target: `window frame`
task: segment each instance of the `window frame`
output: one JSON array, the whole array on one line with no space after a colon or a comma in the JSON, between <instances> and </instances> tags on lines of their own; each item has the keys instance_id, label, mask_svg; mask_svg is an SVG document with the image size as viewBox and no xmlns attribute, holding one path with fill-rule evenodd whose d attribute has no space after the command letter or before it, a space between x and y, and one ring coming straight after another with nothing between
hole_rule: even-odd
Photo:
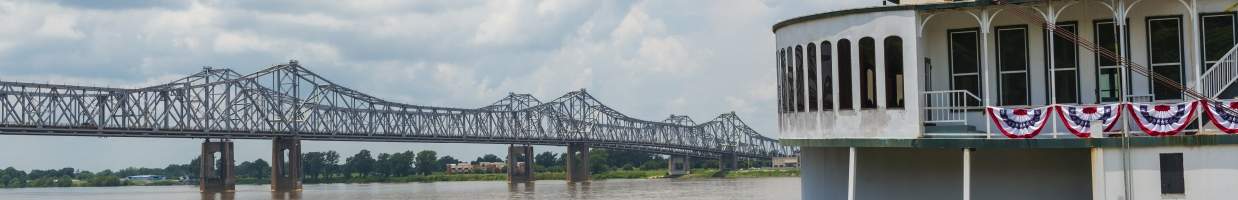
<instances>
[{"instance_id":1,"label":"window frame","mask_svg":"<svg viewBox=\"0 0 1238 200\"><path fill-rule=\"evenodd\" d=\"M1121 102L1126 95L1124 89L1133 87L1128 81L1123 82L1121 79L1123 71L1120 62L1114 62L1115 65L1101 65L1102 60L1108 60L1098 53L1093 53L1093 65L1096 69L1094 75L1096 81L1094 90L1095 100L1096 103L1106 103ZM1102 97L1100 83L1101 72L1107 69L1116 71L1115 79L1117 80L1117 88L1112 89L1117 91L1117 95L1116 100L1110 101L1105 101ZM1107 19L1101 19L1093 20L1092 26L1093 38L1099 48L1104 48L1099 43L1100 39L1100 35L1097 30L1100 30L1099 26L1103 24L1109 24L1113 27L1114 35L1123 34L1128 47L1130 43L1130 31L1129 26L1124 33L1116 33L1119 31L1116 22L1112 17ZM1113 39L1117 46L1114 53L1121 53L1121 49L1127 49L1126 53L1123 57L1129 60L1131 53L1127 47L1122 46L1123 42L1119 41L1124 37L1117 37ZM1128 26L1130 19L1126 19ZM1124 72L1130 72L1129 68Z\"/></svg>"},{"instance_id":2,"label":"window frame","mask_svg":"<svg viewBox=\"0 0 1238 200\"><path fill-rule=\"evenodd\" d=\"M993 33L994 37L994 45L995 67L998 72L995 89L999 98L996 105L1007 106L1026 106L1031 105L1032 93L1031 94L1030 65L1030 44L1028 35L1030 31L1025 23L1018 25L1010 25L994 27ZM1023 32L1023 64L1024 68L1021 70L1007 70L1003 69L1002 64L1001 53L1003 49L1001 43L1001 31L1008 30L1019 30L1020 28ZM1006 74L1016 74L1023 73L1024 95L1023 104L1012 103L1008 103L1002 98L1006 97L1003 87L1006 83L1003 80Z\"/></svg>"},{"instance_id":3,"label":"window frame","mask_svg":"<svg viewBox=\"0 0 1238 200\"><path fill-rule=\"evenodd\" d=\"M1057 50L1048 48L1050 42L1049 38L1057 35L1051 33L1047 30L1042 30L1043 34L1044 54L1045 65L1044 70L1046 80L1045 84L1045 88L1051 88L1051 86L1058 86L1052 92L1046 91L1046 95L1045 99L1047 103L1053 103L1057 93L1061 94L1058 89L1063 87L1057 82L1051 84L1049 81L1056 81L1057 73L1061 71L1069 71L1073 72L1075 79L1075 85L1073 86L1075 91L1074 102L1064 102L1067 104L1078 104L1082 103L1082 92L1079 86L1081 85L1080 80L1082 80L1080 70L1080 44L1072 42L1073 46L1073 67L1068 69L1062 69L1055 65L1051 68L1047 65L1051 62L1056 63L1054 60L1050 60L1049 55ZM1077 21L1063 21L1054 23L1058 27L1067 26L1074 28L1073 33L1078 35L1080 26ZM1053 78L1048 77L1050 73L1053 73ZM1056 103L1062 104L1063 102L1059 100ZM1054 59L1058 59L1055 55Z\"/></svg>"},{"instance_id":4,"label":"window frame","mask_svg":"<svg viewBox=\"0 0 1238 200\"><path fill-rule=\"evenodd\" d=\"M821 88L822 94L820 97L822 98L822 109L827 111L832 110L836 110L835 108L833 86L835 85L833 77L834 77L834 69L832 61L833 57L833 46L829 40L822 40L818 46L818 53L820 57L818 60L823 68L819 69L823 77L819 80L822 84Z\"/></svg>"},{"instance_id":5,"label":"window frame","mask_svg":"<svg viewBox=\"0 0 1238 200\"><path fill-rule=\"evenodd\" d=\"M859 63L860 107L862 109L876 109L880 108L879 93L884 90L878 87L878 80L880 77L877 71L877 44L875 39L871 37L863 37L858 41L859 56ZM865 41L871 43L867 50L865 48ZM869 80L867 75L872 75ZM871 94L871 100L869 98Z\"/></svg>"},{"instance_id":6,"label":"window frame","mask_svg":"<svg viewBox=\"0 0 1238 200\"><path fill-rule=\"evenodd\" d=\"M820 98L819 92L820 90L819 82L820 72L818 65L817 52L817 47L815 43L810 42L805 49L805 64L806 68L804 73L808 76L806 80L808 111L811 112L817 112L821 111Z\"/></svg>"},{"instance_id":7,"label":"window frame","mask_svg":"<svg viewBox=\"0 0 1238 200\"><path fill-rule=\"evenodd\" d=\"M1158 153L1159 168L1158 169L1160 181L1160 193L1163 195L1184 195L1186 190L1185 186L1185 157L1183 153ZM1167 170L1172 170L1167 173L1166 168L1171 168Z\"/></svg>"},{"instance_id":8,"label":"window frame","mask_svg":"<svg viewBox=\"0 0 1238 200\"><path fill-rule=\"evenodd\" d=\"M835 52L835 56L838 61L837 63L838 77L837 81L839 89L838 94L839 101L838 102L840 109L838 110L847 109L857 110L860 108L856 104L854 96L855 92L853 87L854 83L852 73L855 66L852 65L852 60L851 56L853 55L852 49L853 43L850 39L840 39L835 42L835 47L838 51ZM846 73L842 70L846 68Z\"/></svg>"},{"instance_id":9,"label":"window frame","mask_svg":"<svg viewBox=\"0 0 1238 200\"><path fill-rule=\"evenodd\" d=\"M798 44L794 46L793 60L793 64L795 80L794 84L796 85L795 95L794 98L796 99L795 110L797 112L805 112L807 107L806 106L806 88L803 88L807 85L805 83L806 75L805 77L804 58L803 53L804 53L802 45Z\"/></svg>"},{"instance_id":10,"label":"window frame","mask_svg":"<svg viewBox=\"0 0 1238 200\"><path fill-rule=\"evenodd\" d=\"M1205 25L1205 18L1223 16L1227 16L1231 18L1231 25L1232 29L1231 36L1233 42L1238 44L1238 11L1233 12L1223 12L1201 13L1197 18L1201 31L1198 31L1199 35L1196 37L1200 38L1200 44L1199 49L1201 66L1199 68L1199 73L1205 73L1212 65L1208 63L1215 63L1218 61L1209 61L1206 53L1207 47L1207 43L1205 35L1208 31L1208 29Z\"/></svg>"},{"instance_id":11,"label":"window frame","mask_svg":"<svg viewBox=\"0 0 1238 200\"><path fill-rule=\"evenodd\" d=\"M1150 73L1156 73L1157 68L1162 68L1166 66L1171 66L1175 63L1154 63L1152 53L1154 52L1152 44L1152 31L1151 26L1152 21L1163 20L1176 20L1178 25L1177 29L1178 59L1177 66L1178 73L1177 82L1182 84L1185 80L1186 68L1186 55L1184 21L1182 15L1164 15L1160 16L1151 16L1145 17L1144 24L1146 50L1148 55L1145 59L1148 64ZM1185 97L1182 91L1176 91L1178 98L1171 98L1163 99L1156 95L1156 91L1157 81L1148 75L1148 91L1153 97L1153 101L1170 100L1183 100ZM1175 77L1166 77L1170 79Z\"/></svg>"},{"instance_id":12,"label":"window frame","mask_svg":"<svg viewBox=\"0 0 1238 200\"><path fill-rule=\"evenodd\" d=\"M892 35L884 38L881 47L883 54L882 59L884 59L883 66L885 70L883 75L886 88L882 92L886 93L886 109L904 109L906 106L906 87L904 87L907 81L906 68L903 39L897 35ZM897 40L898 44L897 49L890 50L891 39ZM898 65L897 75L891 67L893 63ZM898 55L897 60L891 60L891 52ZM897 96L902 96L902 99L898 99ZM900 77L899 81L895 80ZM898 84L900 80L902 84Z\"/></svg>"},{"instance_id":13,"label":"window frame","mask_svg":"<svg viewBox=\"0 0 1238 200\"><path fill-rule=\"evenodd\" d=\"M950 29L946 32L947 53L947 69L950 77L948 81L950 90L960 90L956 85L956 80L961 76L974 76L978 84L974 86L978 92L976 95L982 98L979 102L971 103L978 106L985 105L985 92L982 86L985 82L982 75L985 70L981 52L983 46L980 39L983 35L978 27L972 27L968 28ZM964 73L955 73L954 46L954 35L961 33L975 33L975 54L976 72ZM965 88L961 90L967 90Z\"/></svg>"},{"instance_id":14,"label":"window frame","mask_svg":"<svg viewBox=\"0 0 1238 200\"><path fill-rule=\"evenodd\" d=\"M776 52L776 70L778 85L778 109L779 113L785 113L785 90L784 69L783 65L785 60L783 58L784 52L782 48L778 48Z\"/></svg>"}]
</instances>

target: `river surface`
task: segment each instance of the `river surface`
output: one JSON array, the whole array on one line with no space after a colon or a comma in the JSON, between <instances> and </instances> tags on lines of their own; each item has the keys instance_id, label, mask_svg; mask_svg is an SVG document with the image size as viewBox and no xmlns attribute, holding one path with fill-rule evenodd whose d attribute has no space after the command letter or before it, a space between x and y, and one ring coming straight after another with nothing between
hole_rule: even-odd
<instances>
[{"instance_id":1,"label":"river surface","mask_svg":"<svg viewBox=\"0 0 1238 200\"><path fill-rule=\"evenodd\" d=\"M679 180L675 179L632 179L600 180L587 183L568 184L564 181L544 180L529 184L511 185L502 181L480 181L384 184L306 184L303 191L292 193L269 193L269 185L238 185L235 193L205 195L199 192L196 186L153 186L49 188L0 189L0 200L50 199L96 199L101 200L162 199L233 199L237 200L264 199L297 199L310 200L323 199L378 200L429 199L456 200L494 199L596 199L600 200L659 199L800 199L800 179L796 177L774 178L706 179Z\"/></svg>"}]
</instances>

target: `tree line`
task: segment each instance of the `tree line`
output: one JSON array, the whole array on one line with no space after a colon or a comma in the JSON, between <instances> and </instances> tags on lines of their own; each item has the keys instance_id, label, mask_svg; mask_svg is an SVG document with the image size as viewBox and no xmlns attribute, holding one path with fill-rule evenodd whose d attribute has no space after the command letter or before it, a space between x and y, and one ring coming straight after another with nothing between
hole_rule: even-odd
<instances>
[{"instance_id":1,"label":"tree line","mask_svg":"<svg viewBox=\"0 0 1238 200\"><path fill-rule=\"evenodd\" d=\"M345 157L335 151L315 152L306 152L301 154L303 178L307 183L325 182L323 180L344 180L356 178L375 178L421 176L445 172L447 164L455 164L464 162L451 156L439 157L437 152L430 150L374 154L370 151L362 149L355 154ZM23 171L10 167L0 171L0 187L10 188L23 187L111 186L124 185L120 178L136 175L161 175L171 179L183 177L197 179L201 159L195 158L184 164L172 164L162 168L127 168L114 171L106 170L95 172L70 168ZM666 169L668 160L659 155L635 151L595 149L589 151L591 173L602 173L615 170L651 170ZM237 179L261 182L270 178L271 164L262 158L251 161L242 161L234 167ZM534 155L533 160L535 172L561 172L565 170L567 154L547 151ZM505 158L494 154L486 154L469 162L474 164L482 162L503 162ZM692 160L693 168L716 168L718 163L716 160ZM768 162L742 162L741 166L767 165ZM221 160L215 166L222 166ZM216 171L223 168L215 167Z\"/></svg>"}]
</instances>

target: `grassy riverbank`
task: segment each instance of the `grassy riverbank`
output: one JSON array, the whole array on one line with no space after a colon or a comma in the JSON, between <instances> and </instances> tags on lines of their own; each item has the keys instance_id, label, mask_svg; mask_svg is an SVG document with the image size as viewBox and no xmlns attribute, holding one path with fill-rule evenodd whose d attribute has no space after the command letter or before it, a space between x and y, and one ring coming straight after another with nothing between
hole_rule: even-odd
<instances>
[{"instance_id":1,"label":"grassy riverbank","mask_svg":"<svg viewBox=\"0 0 1238 200\"><path fill-rule=\"evenodd\" d=\"M350 177L340 177L308 178L302 181L306 184L359 183L399 183L422 182L471 181L506 181L506 174L502 173L476 174L450 174L436 173L429 175L418 175L395 177L382 177L376 176L364 177L360 176ZM689 175L674 177L681 179L726 178L750 178L773 177L799 177L799 169L749 169L721 172L717 169L693 169ZM666 178L667 170L615 170L591 175L592 180L621 179L645 179ZM113 186L151 186L178 185L183 183L171 180L146 182L138 181L122 181ZM564 180L567 175L563 172L543 172L534 174L537 180ZM269 184L269 179L239 178L236 183L242 185L256 185ZM99 186L85 181L75 180L70 187L86 187Z\"/></svg>"},{"instance_id":2,"label":"grassy riverbank","mask_svg":"<svg viewBox=\"0 0 1238 200\"><path fill-rule=\"evenodd\" d=\"M506 181L506 174L499 173L483 174L453 174L449 175L440 173L429 175L419 175L399 177L359 177L345 178L341 177L316 179L308 179L303 182L307 184L336 183L397 183L420 182L465 181ZM683 176L677 178L750 178L773 177L796 177L800 174L798 169L749 169L721 172L717 169L694 169L690 175ZM591 175L592 180L621 179L641 179L664 178L667 170L616 170ZM564 180L566 176L564 172L543 172L534 174L537 180ZM265 184L267 181L251 181L241 180L238 184Z\"/></svg>"}]
</instances>

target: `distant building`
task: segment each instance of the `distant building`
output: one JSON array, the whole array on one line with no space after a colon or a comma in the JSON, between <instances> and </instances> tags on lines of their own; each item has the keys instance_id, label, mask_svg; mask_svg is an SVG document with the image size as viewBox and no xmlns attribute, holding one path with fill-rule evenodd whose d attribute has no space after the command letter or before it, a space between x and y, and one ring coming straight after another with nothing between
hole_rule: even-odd
<instances>
[{"instance_id":1,"label":"distant building","mask_svg":"<svg viewBox=\"0 0 1238 200\"><path fill-rule=\"evenodd\" d=\"M787 157L774 157L772 160L772 166L776 168L798 168L799 166L799 157L797 156L789 156Z\"/></svg>"},{"instance_id":2,"label":"distant building","mask_svg":"<svg viewBox=\"0 0 1238 200\"><path fill-rule=\"evenodd\" d=\"M156 175L135 175L133 176L129 176L124 178L125 180L130 181L159 181L166 180L166 176Z\"/></svg>"},{"instance_id":3,"label":"distant building","mask_svg":"<svg viewBox=\"0 0 1238 200\"><path fill-rule=\"evenodd\" d=\"M446 173L449 174L474 173L498 173L505 172L505 163L501 162L481 162L476 164L472 163L467 163L447 164L447 169Z\"/></svg>"}]
</instances>

